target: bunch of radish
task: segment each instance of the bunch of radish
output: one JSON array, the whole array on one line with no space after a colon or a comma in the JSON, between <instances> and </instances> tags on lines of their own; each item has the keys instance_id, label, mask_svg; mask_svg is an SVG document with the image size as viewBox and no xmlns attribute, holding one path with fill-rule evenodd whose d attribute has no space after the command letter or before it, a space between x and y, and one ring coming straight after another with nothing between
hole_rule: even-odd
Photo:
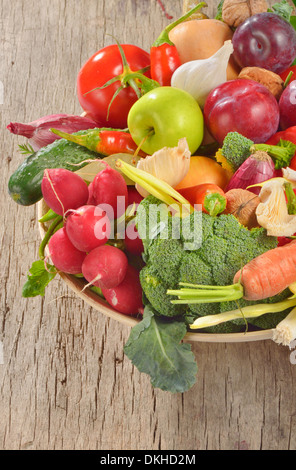
<instances>
[{"instance_id":1,"label":"bunch of radish","mask_svg":"<svg viewBox=\"0 0 296 470\"><path fill-rule=\"evenodd\" d=\"M143 245L131 220L125 231L124 250L112 245L111 241L112 231L119 217L123 216L130 204L139 202L139 195L133 187L129 189L122 175L107 164L104 169L98 173L89 185L77 174L65 169L45 169L41 186L44 202L58 215L63 216L64 225L51 236L48 244L49 256L57 270L69 274L82 274L88 284L100 288L105 299L113 308L121 313L131 315L141 313L143 308L142 299L142 290L139 279L139 271L129 263L127 252L138 255L143 251Z\"/></svg>"}]
</instances>

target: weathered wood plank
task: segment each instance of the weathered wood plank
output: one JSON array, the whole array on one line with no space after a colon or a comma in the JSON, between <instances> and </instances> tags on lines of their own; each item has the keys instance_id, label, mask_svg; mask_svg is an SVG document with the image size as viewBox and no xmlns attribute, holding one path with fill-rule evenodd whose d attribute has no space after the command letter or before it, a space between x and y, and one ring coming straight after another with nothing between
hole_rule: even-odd
<instances>
[{"instance_id":1,"label":"weathered wood plank","mask_svg":"<svg viewBox=\"0 0 296 470\"><path fill-rule=\"evenodd\" d=\"M151 42L169 21L162 12L157 0L53 0L49 2L37 0L1 0L1 58L0 79L4 84L4 102L1 106L2 139L0 143L2 159L0 250L1 264L0 285L0 337L4 346L4 365L0 365L0 449L160 449L164 450L191 449L295 449L295 418L296 408L293 388L296 380L296 368L289 361L290 351L267 341L250 344L193 344L199 367L198 380L193 389L182 395L173 395L151 388L148 377L138 373L123 354L123 347L129 335L129 329L89 308L56 278L48 288L44 299L21 299L21 289L31 263L36 257L39 241L36 219L36 209L19 207L9 199L6 188L9 176L23 158L16 148L24 140L12 136L4 129L9 121L29 121L46 114L62 112L79 113L80 109L75 92L77 72L84 61L98 49L114 41L108 34L116 36L120 41L133 43L148 50ZM166 0L164 4L169 14L177 19L182 10L182 1ZM211 17L216 0L208 10Z\"/></svg>"}]
</instances>

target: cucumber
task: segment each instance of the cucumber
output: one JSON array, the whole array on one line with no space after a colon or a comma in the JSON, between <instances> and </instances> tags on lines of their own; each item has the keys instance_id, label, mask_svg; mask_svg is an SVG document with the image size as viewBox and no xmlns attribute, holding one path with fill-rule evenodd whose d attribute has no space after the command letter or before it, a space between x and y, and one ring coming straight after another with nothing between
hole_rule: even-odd
<instances>
[{"instance_id":1,"label":"cucumber","mask_svg":"<svg viewBox=\"0 0 296 470\"><path fill-rule=\"evenodd\" d=\"M45 169L62 168L75 172L90 162L82 163L80 167L76 165L86 160L102 159L102 155L87 149L77 144L68 141L64 139L58 139L51 144L42 148L25 159L24 161L11 176L8 183L8 191L13 200L20 205L27 206L33 205L42 199L41 184ZM88 130L75 133L75 135L84 134Z\"/></svg>"}]
</instances>

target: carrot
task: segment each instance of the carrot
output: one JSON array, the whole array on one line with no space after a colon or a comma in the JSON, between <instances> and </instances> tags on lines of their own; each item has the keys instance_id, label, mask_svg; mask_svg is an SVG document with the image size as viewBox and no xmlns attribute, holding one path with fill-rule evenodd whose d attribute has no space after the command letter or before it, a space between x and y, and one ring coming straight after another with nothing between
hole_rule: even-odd
<instances>
[{"instance_id":1,"label":"carrot","mask_svg":"<svg viewBox=\"0 0 296 470\"><path fill-rule=\"evenodd\" d=\"M240 282L244 289L244 294L243 298L247 300L258 300L268 298L276 295L281 292L296 281L296 240L294 240L283 246L279 246L260 255L252 260L236 273L233 280L234 284Z\"/></svg>"},{"instance_id":2,"label":"carrot","mask_svg":"<svg viewBox=\"0 0 296 470\"><path fill-rule=\"evenodd\" d=\"M260 255L249 262L235 274L232 285L224 286L213 286L201 285L179 282L180 288L175 290L168 290L166 294L176 296L179 298L170 302L173 304L191 304L221 302L243 299L252 301L261 300L275 296L296 282L296 240L292 240L289 244L283 246L279 246Z\"/></svg>"}]
</instances>

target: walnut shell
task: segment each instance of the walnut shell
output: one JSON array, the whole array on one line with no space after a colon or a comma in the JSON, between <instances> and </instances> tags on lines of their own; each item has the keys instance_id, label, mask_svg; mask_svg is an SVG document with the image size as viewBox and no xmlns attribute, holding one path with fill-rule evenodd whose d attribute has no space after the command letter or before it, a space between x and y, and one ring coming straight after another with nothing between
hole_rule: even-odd
<instances>
[{"instance_id":1,"label":"walnut shell","mask_svg":"<svg viewBox=\"0 0 296 470\"><path fill-rule=\"evenodd\" d=\"M267 12L268 8L268 4L266 0L224 0L222 11L222 18L228 25L236 28L241 24L248 18L257 13Z\"/></svg>"},{"instance_id":2,"label":"walnut shell","mask_svg":"<svg viewBox=\"0 0 296 470\"><path fill-rule=\"evenodd\" d=\"M277 100L279 100L282 93L284 89L284 82L279 75L271 71L267 70L263 68L255 67L246 67L241 70L237 78L249 79L253 80L265 86L274 95Z\"/></svg>"},{"instance_id":3,"label":"walnut shell","mask_svg":"<svg viewBox=\"0 0 296 470\"><path fill-rule=\"evenodd\" d=\"M227 205L224 214L231 214L235 216L241 224L250 229L254 228L259 226L256 215L256 209L260 202L259 197L250 191L244 189L236 188L238 189L233 189L226 192Z\"/></svg>"}]
</instances>

